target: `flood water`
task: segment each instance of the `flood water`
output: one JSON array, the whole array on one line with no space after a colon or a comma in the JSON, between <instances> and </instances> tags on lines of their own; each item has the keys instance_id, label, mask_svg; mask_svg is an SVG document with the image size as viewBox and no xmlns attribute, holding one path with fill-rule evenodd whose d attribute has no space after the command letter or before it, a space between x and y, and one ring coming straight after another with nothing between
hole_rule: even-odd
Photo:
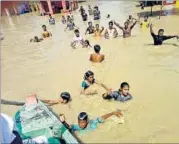
<instances>
[{"instance_id":1,"label":"flood water","mask_svg":"<svg viewBox=\"0 0 179 144\"><path fill-rule=\"evenodd\" d=\"M92 45L99 44L102 49L101 53L105 54L106 60L101 64L92 64L89 60L89 54L94 50L81 48L73 49L69 46L73 36L73 32L64 32L65 25L61 24L60 15L55 15L56 21L56 25L52 26L48 25L48 17L41 17L34 13L18 16L14 16L10 18L3 17L1 21L1 27L4 38L1 44L1 98L12 100L20 100L24 101L27 95L32 92L36 92L40 98L49 99L57 99L62 91L68 91L72 96L72 102L67 105L63 105L59 104L52 107L56 113L65 113L68 123L76 123L78 113L82 111L88 112L90 118L95 118L106 113L119 109L123 110L125 120L125 124L120 124L113 118L108 120L94 131L87 133L78 135L83 142L88 143L96 142L101 143L138 142L146 142L150 143L161 142L178 142L179 118L179 40L175 39L168 40L161 46L152 46L153 41L148 29L142 30L138 24L134 27L131 38L122 39L122 32L118 30L120 37L116 39L106 40L104 38L96 39L91 36L85 36L90 40ZM130 92L134 97L130 102L124 103L102 100L101 94L105 91L100 88L100 94L92 96L86 96L80 95L80 87L83 80L83 75L87 70L91 70L95 72L95 77L114 90L118 89L121 82L126 81L131 85ZM110 13L112 21L114 19L122 25L130 13L136 18L140 9L135 7L136 2L110 1L103 1L101 2L93 2L93 4L97 4L102 14L102 18L99 22L101 26L107 27L109 20L105 16ZM158 17L150 18L156 32L161 28L165 29L165 33L170 35L179 35L179 16L175 15L163 16L159 21ZM47 24L47 29L52 32L53 37L45 40L40 43L29 43L30 38L41 35L41 25ZM86 23L82 22L80 14L77 10L74 14L75 24L80 28L80 32L84 35L87 25ZM2 112L13 116L20 107L1 105ZM83 3L85 9L87 9L87 4Z\"/></svg>"}]
</instances>

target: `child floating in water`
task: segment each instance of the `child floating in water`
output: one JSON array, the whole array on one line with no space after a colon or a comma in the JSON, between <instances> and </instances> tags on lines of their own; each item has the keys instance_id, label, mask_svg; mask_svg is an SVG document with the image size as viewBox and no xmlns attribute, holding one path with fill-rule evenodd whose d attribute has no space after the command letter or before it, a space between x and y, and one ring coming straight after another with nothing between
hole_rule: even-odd
<instances>
[{"instance_id":1,"label":"child floating in water","mask_svg":"<svg viewBox=\"0 0 179 144\"><path fill-rule=\"evenodd\" d=\"M88 28L86 30L85 36L88 32L88 34L93 34L95 30L94 26L93 26L92 22L88 22Z\"/></svg>"},{"instance_id":2,"label":"child floating in water","mask_svg":"<svg viewBox=\"0 0 179 144\"><path fill-rule=\"evenodd\" d=\"M30 42L40 42L44 39L43 38L39 38L36 36L32 39L30 39Z\"/></svg>"},{"instance_id":3,"label":"child floating in water","mask_svg":"<svg viewBox=\"0 0 179 144\"><path fill-rule=\"evenodd\" d=\"M132 99L132 97L130 93L129 92L129 84L126 82L122 82L124 83L121 83L120 89L117 91L107 92L102 95L103 98L107 100L114 99L114 100L124 102Z\"/></svg>"},{"instance_id":4,"label":"child floating in water","mask_svg":"<svg viewBox=\"0 0 179 144\"><path fill-rule=\"evenodd\" d=\"M49 24L51 25L55 25L55 20L51 15L50 13L49 15L50 19L49 20Z\"/></svg>"},{"instance_id":5,"label":"child floating in water","mask_svg":"<svg viewBox=\"0 0 179 144\"><path fill-rule=\"evenodd\" d=\"M111 20L109 23L109 28L107 28L104 35L106 39L112 38L116 38L118 36L118 32L117 32L116 28L113 27L113 23Z\"/></svg>"},{"instance_id":6,"label":"child floating in water","mask_svg":"<svg viewBox=\"0 0 179 144\"><path fill-rule=\"evenodd\" d=\"M76 27L75 24L71 18L67 23L67 27L65 28L65 32L68 27L69 29L70 30L74 30L75 27L78 29L77 25Z\"/></svg>"},{"instance_id":7,"label":"child floating in water","mask_svg":"<svg viewBox=\"0 0 179 144\"><path fill-rule=\"evenodd\" d=\"M89 40L85 40L82 45L82 48L88 48L92 47L90 44Z\"/></svg>"},{"instance_id":8,"label":"child floating in water","mask_svg":"<svg viewBox=\"0 0 179 144\"><path fill-rule=\"evenodd\" d=\"M81 132L95 130L98 126L98 124L103 123L109 118L115 115L116 116L119 118L123 117L123 113L122 115L121 111L117 110L119 111L115 111L104 115L97 118L98 119L93 120L89 120L88 115L86 112L81 112L78 116L78 124L73 125L72 124L71 129L74 133L74 131L79 131Z\"/></svg>"},{"instance_id":9,"label":"child floating in water","mask_svg":"<svg viewBox=\"0 0 179 144\"><path fill-rule=\"evenodd\" d=\"M95 62L102 62L104 59L104 55L102 54L100 54L101 47L99 45L95 45L94 48L95 53L91 54L90 57L90 61Z\"/></svg>"},{"instance_id":10,"label":"child floating in water","mask_svg":"<svg viewBox=\"0 0 179 144\"><path fill-rule=\"evenodd\" d=\"M141 28L149 28L150 23L148 21L148 16L144 16L144 21L141 22L140 25Z\"/></svg>"},{"instance_id":11,"label":"child floating in water","mask_svg":"<svg viewBox=\"0 0 179 144\"><path fill-rule=\"evenodd\" d=\"M95 27L95 35L93 36L98 37L100 37L102 32L104 31L104 27L101 27L101 29L99 28L99 24L96 24Z\"/></svg>"},{"instance_id":12,"label":"child floating in water","mask_svg":"<svg viewBox=\"0 0 179 144\"><path fill-rule=\"evenodd\" d=\"M176 35L172 36L165 36L164 34L164 30L163 29L159 29L158 31L158 35L154 34L153 27L152 23L150 26L150 30L151 36L152 36L154 41L154 45L162 45L163 41L173 38L177 38L178 40L179 36Z\"/></svg>"},{"instance_id":13,"label":"child floating in water","mask_svg":"<svg viewBox=\"0 0 179 144\"><path fill-rule=\"evenodd\" d=\"M45 24L44 26L43 24L42 29L43 27L42 37L45 38L52 36L51 32L48 32Z\"/></svg>"},{"instance_id":14,"label":"child floating in water","mask_svg":"<svg viewBox=\"0 0 179 144\"><path fill-rule=\"evenodd\" d=\"M96 84L102 87L106 90L109 91L109 90L105 85L101 83L96 80L95 81L94 74L93 72L89 70L90 71L87 71L84 75L84 81L82 83L82 87L81 94L90 95L92 95L97 94L97 90L93 88L93 85Z\"/></svg>"},{"instance_id":15,"label":"child floating in water","mask_svg":"<svg viewBox=\"0 0 179 144\"><path fill-rule=\"evenodd\" d=\"M66 24L67 21L66 20L65 16L62 16L62 23L65 24Z\"/></svg>"},{"instance_id":16,"label":"child floating in water","mask_svg":"<svg viewBox=\"0 0 179 144\"><path fill-rule=\"evenodd\" d=\"M80 34L79 30L77 29L73 32L75 33L75 37L73 39L71 43L71 46L74 48L76 48L76 46L83 45L83 41L84 41L81 35Z\"/></svg>"}]
</instances>

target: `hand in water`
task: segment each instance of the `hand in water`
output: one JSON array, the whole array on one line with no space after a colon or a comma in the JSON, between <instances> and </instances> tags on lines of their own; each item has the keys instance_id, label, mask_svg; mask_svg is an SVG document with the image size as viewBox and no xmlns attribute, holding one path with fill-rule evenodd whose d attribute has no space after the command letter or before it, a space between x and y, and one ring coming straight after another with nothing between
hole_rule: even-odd
<instances>
[{"instance_id":1,"label":"hand in water","mask_svg":"<svg viewBox=\"0 0 179 144\"><path fill-rule=\"evenodd\" d=\"M59 117L59 118L61 122L65 122L65 118L64 114L60 114Z\"/></svg>"},{"instance_id":2,"label":"hand in water","mask_svg":"<svg viewBox=\"0 0 179 144\"><path fill-rule=\"evenodd\" d=\"M118 117L124 116L123 115L120 110L118 110L112 113Z\"/></svg>"}]
</instances>

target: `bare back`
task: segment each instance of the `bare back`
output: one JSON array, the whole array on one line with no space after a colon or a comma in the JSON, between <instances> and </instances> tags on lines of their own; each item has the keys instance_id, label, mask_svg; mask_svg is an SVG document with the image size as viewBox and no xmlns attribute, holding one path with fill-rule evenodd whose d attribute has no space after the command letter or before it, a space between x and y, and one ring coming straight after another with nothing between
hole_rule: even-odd
<instances>
[{"instance_id":1,"label":"bare back","mask_svg":"<svg viewBox=\"0 0 179 144\"><path fill-rule=\"evenodd\" d=\"M104 55L102 54L94 54L96 53L90 55L90 61L95 62L102 62L104 59Z\"/></svg>"}]
</instances>

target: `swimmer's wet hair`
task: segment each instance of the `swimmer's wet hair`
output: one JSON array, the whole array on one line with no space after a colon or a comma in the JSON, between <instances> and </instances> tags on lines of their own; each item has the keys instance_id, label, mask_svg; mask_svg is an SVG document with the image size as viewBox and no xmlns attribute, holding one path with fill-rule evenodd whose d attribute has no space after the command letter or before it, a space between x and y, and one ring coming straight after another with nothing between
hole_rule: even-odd
<instances>
[{"instance_id":1,"label":"swimmer's wet hair","mask_svg":"<svg viewBox=\"0 0 179 144\"><path fill-rule=\"evenodd\" d=\"M120 86L121 89L125 87L130 87L128 83L126 82L122 82Z\"/></svg>"},{"instance_id":2,"label":"swimmer's wet hair","mask_svg":"<svg viewBox=\"0 0 179 144\"><path fill-rule=\"evenodd\" d=\"M74 30L75 33L79 33L79 30L77 29Z\"/></svg>"},{"instance_id":3,"label":"swimmer's wet hair","mask_svg":"<svg viewBox=\"0 0 179 144\"><path fill-rule=\"evenodd\" d=\"M108 23L113 25L113 21L111 21Z\"/></svg>"},{"instance_id":4,"label":"swimmer's wet hair","mask_svg":"<svg viewBox=\"0 0 179 144\"><path fill-rule=\"evenodd\" d=\"M88 45L89 46L91 47L89 40L85 40L85 41Z\"/></svg>"},{"instance_id":5,"label":"swimmer's wet hair","mask_svg":"<svg viewBox=\"0 0 179 144\"><path fill-rule=\"evenodd\" d=\"M94 51L97 53L99 53L101 49L100 45L94 45Z\"/></svg>"},{"instance_id":6,"label":"swimmer's wet hair","mask_svg":"<svg viewBox=\"0 0 179 144\"><path fill-rule=\"evenodd\" d=\"M158 32L164 32L164 29L159 29Z\"/></svg>"},{"instance_id":7,"label":"swimmer's wet hair","mask_svg":"<svg viewBox=\"0 0 179 144\"><path fill-rule=\"evenodd\" d=\"M60 96L62 99L67 101L68 104L69 100L70 102L71 96L68 92L62 92L60 95Z\"/></svg>"},{"instance_id":8,"label":"swimmer's wet hair","mask_svg":"<svg viewBox=\"0 0 179 144\"><path fill-rule=\"evenodd\" d=\"M84 80L86 80L91 76L95 74L91 71L89 70L88 70L84 75Z\"/></svg>"},{"instance_id":9,"label":"swimmer's wet hair","mask_svg":"<svg viewBox=\"0 0 179 144\"><path fill-rule=\"evenodd\" d=\"M92 23L92 21L89 21L88 24Z\"/></svg>"},{"instance_id":10,"label":"swimmer's wet hair","mask_svg":"<svg viewBox=\"0 0 179 144\"><path fill-rule=\"evenodd\" d=\"M46 25L42 25L42 29L44 27L46 27Z\"/></svg>"},{"instance_id":11,"label":"swimmer's wet hair","mask_svg":"<svg viewBox=\"0 0 179 144\"><path fill-rule=\"evenodd\" d=\"M86 112L81 112L80 114L79 112L78 119L79 120L83 120L87 121L88 120L88 116Z\"/></svg>"}]
</instances>

